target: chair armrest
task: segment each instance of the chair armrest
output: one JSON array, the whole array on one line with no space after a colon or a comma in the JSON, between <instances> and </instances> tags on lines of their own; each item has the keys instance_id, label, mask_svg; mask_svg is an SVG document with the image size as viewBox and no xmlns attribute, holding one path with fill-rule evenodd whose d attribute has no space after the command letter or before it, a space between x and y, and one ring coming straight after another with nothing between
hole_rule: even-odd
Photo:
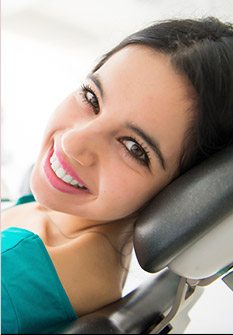
<instances>
[{"instance_id":1,"label":"chair armrest","mask_svg":"<svg viewBox=\"0 0 233 335\"><path fill-rule=\"evenodd\" d=\"M77 321L73 322L68 326L58 330L57 333L68 334L135 334L143 333L153 324L161 320L161 315L171 307L175 297L180 278L180 277L167 269L149 279L124 297L113 303L93 313L80 317Z\"/></svg>"}]
</instances>

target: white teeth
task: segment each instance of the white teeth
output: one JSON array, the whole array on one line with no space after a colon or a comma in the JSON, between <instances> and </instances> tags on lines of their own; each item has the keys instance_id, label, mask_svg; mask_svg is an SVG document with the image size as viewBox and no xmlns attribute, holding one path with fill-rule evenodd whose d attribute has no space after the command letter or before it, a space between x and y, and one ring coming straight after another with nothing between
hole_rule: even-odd
<instances>
[{"instance_id":1,"label":"white teeth","mask_svg":"<svg viewBox=\"0 0 233 335\"><path fill-rule=\"evenodd\" d=\"M53 154L50 159L50 162L51 164L56 161L56 159L55 154Z\"/></svg>"},{"instance_id":2,"label":"white teeth","mask_svg":"<svg viewBox=\"0 0 233 335\"><path fill-rule=\"evenodd\" d=\"M65 170L61 167L60 167L55 171L57 172L55 172L58 177L62 179L66 174Z\"/></svg>"},{"instance_id":3,"label":"white teeth","mask_svg":"<svg viewBox=\"0 0 233 335\"><path fill-rule=\"evenodd\" d=\"M86 187L82 185L76 180L74 179L68 174L66 172L62 167L59 162L55 154L55 152L51 157L50 159L51 167L57 176L57 177L61 179L65 182L72 185L72 186L80 188L86 189Z\"/></svg>"},{"instance_id":4,"label":"white teeth","mask_svg":"<svg viewBox=\"0 0 233 335\"><path fill-rule=\"evenodd\" d=\"M73 185L77 185L79 183L75 180L71 180L70 184Z\"/></svg>"},{"instance_id":5,"label":"white teeth","mask_svg":"<svg viewBox=\"0 0 233 335\"><path fill-rule=\"evenodd\" d=\"M73 180L69 183L72 185L80 188L86 188L84 186L79 183L75 180Z\"/></svg>"},{"instance_id":6,"label":"white teeth","mask_svg":"<svg viewBox=\"0 0 233 335\"><path fill-rule=\"evenodd\" d=\"M55 173L56 171L56 170L60 168L61 167L59 162L56 160L51 164L53 165L51 165L53 170L54 170Z\"/></svg>"},{"instance_id":7,"label":"white teeth","mask_svg":"<svg viewBox=\"0 0 233 335\"><path fill-rule=\"evenodd\" d=\"M66 183L70 183L72 181L72 177L71 176L66 174L63 178L62 176L62 180L66 182Z\"/></svg>"}]
</instances>

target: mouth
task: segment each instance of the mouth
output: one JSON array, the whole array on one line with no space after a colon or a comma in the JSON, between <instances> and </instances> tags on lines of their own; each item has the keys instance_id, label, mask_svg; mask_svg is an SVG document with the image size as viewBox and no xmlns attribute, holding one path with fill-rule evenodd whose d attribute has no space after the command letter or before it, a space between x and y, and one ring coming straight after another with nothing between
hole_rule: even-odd
<instances>
[{"instance_id":1,"label":"mouth","mask_svg":"<svg viewBox=\"0 0 233 335\"><path fill-rule=\"evenodd\" d=\"M54 152L54 150L51 150L48 155L44 166L44 170L48 180L53 187L60 191L67 193L73 194L90 193L89 189L84 184L78 176L64 160L60 152Z\"/></svg>"},{"instance_id":2,"label":"mouth","mask_svg":"<svg viewBox=\"0 0 233 335\"><path fill-rule=\"evenodd\" d=\"M73 187L85 190L87 190L87 187L82 184L77 180L74 178L64 169L57 156L54 152L50 159L50 162L52 170L53 170L57 177L66 183L73 186Z\"/></svg>"}]
</instances>

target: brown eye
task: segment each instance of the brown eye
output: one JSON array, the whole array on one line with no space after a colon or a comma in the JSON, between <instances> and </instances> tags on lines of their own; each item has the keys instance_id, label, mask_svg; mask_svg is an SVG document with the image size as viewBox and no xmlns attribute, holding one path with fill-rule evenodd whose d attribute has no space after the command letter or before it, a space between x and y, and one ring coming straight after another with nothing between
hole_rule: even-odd
<instances>
[{"instance_id":1,"label":"brown eye","mask_svg":"<svg viewBox=\"0 0 233 335\"><path fill-rule=\"evenodd\" d=\"M137 144L134 142L130 140L126 140L128 141L125 141L125 145L128 150L136 157L140 158L144 158L145 154L144 150Z\"/></svg>"},{"instance_id":2,"label":"brown eye","mask_svg":"<svg viewBox=\"0 0 233 335\"><path fill-rule=\"evenodd\" d=\"M91 104L95 110L95 111L99 109L99 105L98 100L93 92L87 91L86 94L86 98L87 102Z\"/></svg>"},{"instance_id":3,"label":"brown eye","mask_svg":"<svg viewBox=\"0 0 233 335\"><path fill-rule=\"evenodd\" d=\"M92 109L95 114L98 114L99 112L99 102L97 97L93 90L91 89L89 85L87 85L83 84L81 87L81 94L83 98L83 101L89 105Z\"/></svg>"},{"instance_id":4,"label":"brown eye","mask_svg":"<svg viewBox=\"0 0 233 335\"><path fill-rule=\"evenodd\" d=\"M129 154L140 163L148 166L150 161L148 155L147 151L134 139L129 137L123 137L125 138L121 138L120 141L124 146Z\"/></svg>"}]
</instances>

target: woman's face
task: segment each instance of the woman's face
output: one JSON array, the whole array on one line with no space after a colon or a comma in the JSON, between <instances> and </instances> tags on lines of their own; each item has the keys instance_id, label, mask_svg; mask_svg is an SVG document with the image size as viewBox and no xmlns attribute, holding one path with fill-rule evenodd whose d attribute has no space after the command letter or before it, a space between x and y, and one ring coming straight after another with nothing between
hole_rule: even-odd
<instances>
[{"instance_id":1,"label":"woman's face","mask_svg":"<svg viewBox=\"0 0 233 335\"><path fill-rule=\"evenodd\" d=\"M101 222L116 220L132 214L170 182L176 173L186 130L190 116L191 101L188 96L190 89L186 79L175 72L170 63L169 57L141 46L131 46L123 49L115 54L96 72L87 77L82 87L70 94L57 108L51 118L46 129L40 153L35 165L32 177L31 186L37 200L46 207L90 220Z\"/></svg>"}]
</instances>

